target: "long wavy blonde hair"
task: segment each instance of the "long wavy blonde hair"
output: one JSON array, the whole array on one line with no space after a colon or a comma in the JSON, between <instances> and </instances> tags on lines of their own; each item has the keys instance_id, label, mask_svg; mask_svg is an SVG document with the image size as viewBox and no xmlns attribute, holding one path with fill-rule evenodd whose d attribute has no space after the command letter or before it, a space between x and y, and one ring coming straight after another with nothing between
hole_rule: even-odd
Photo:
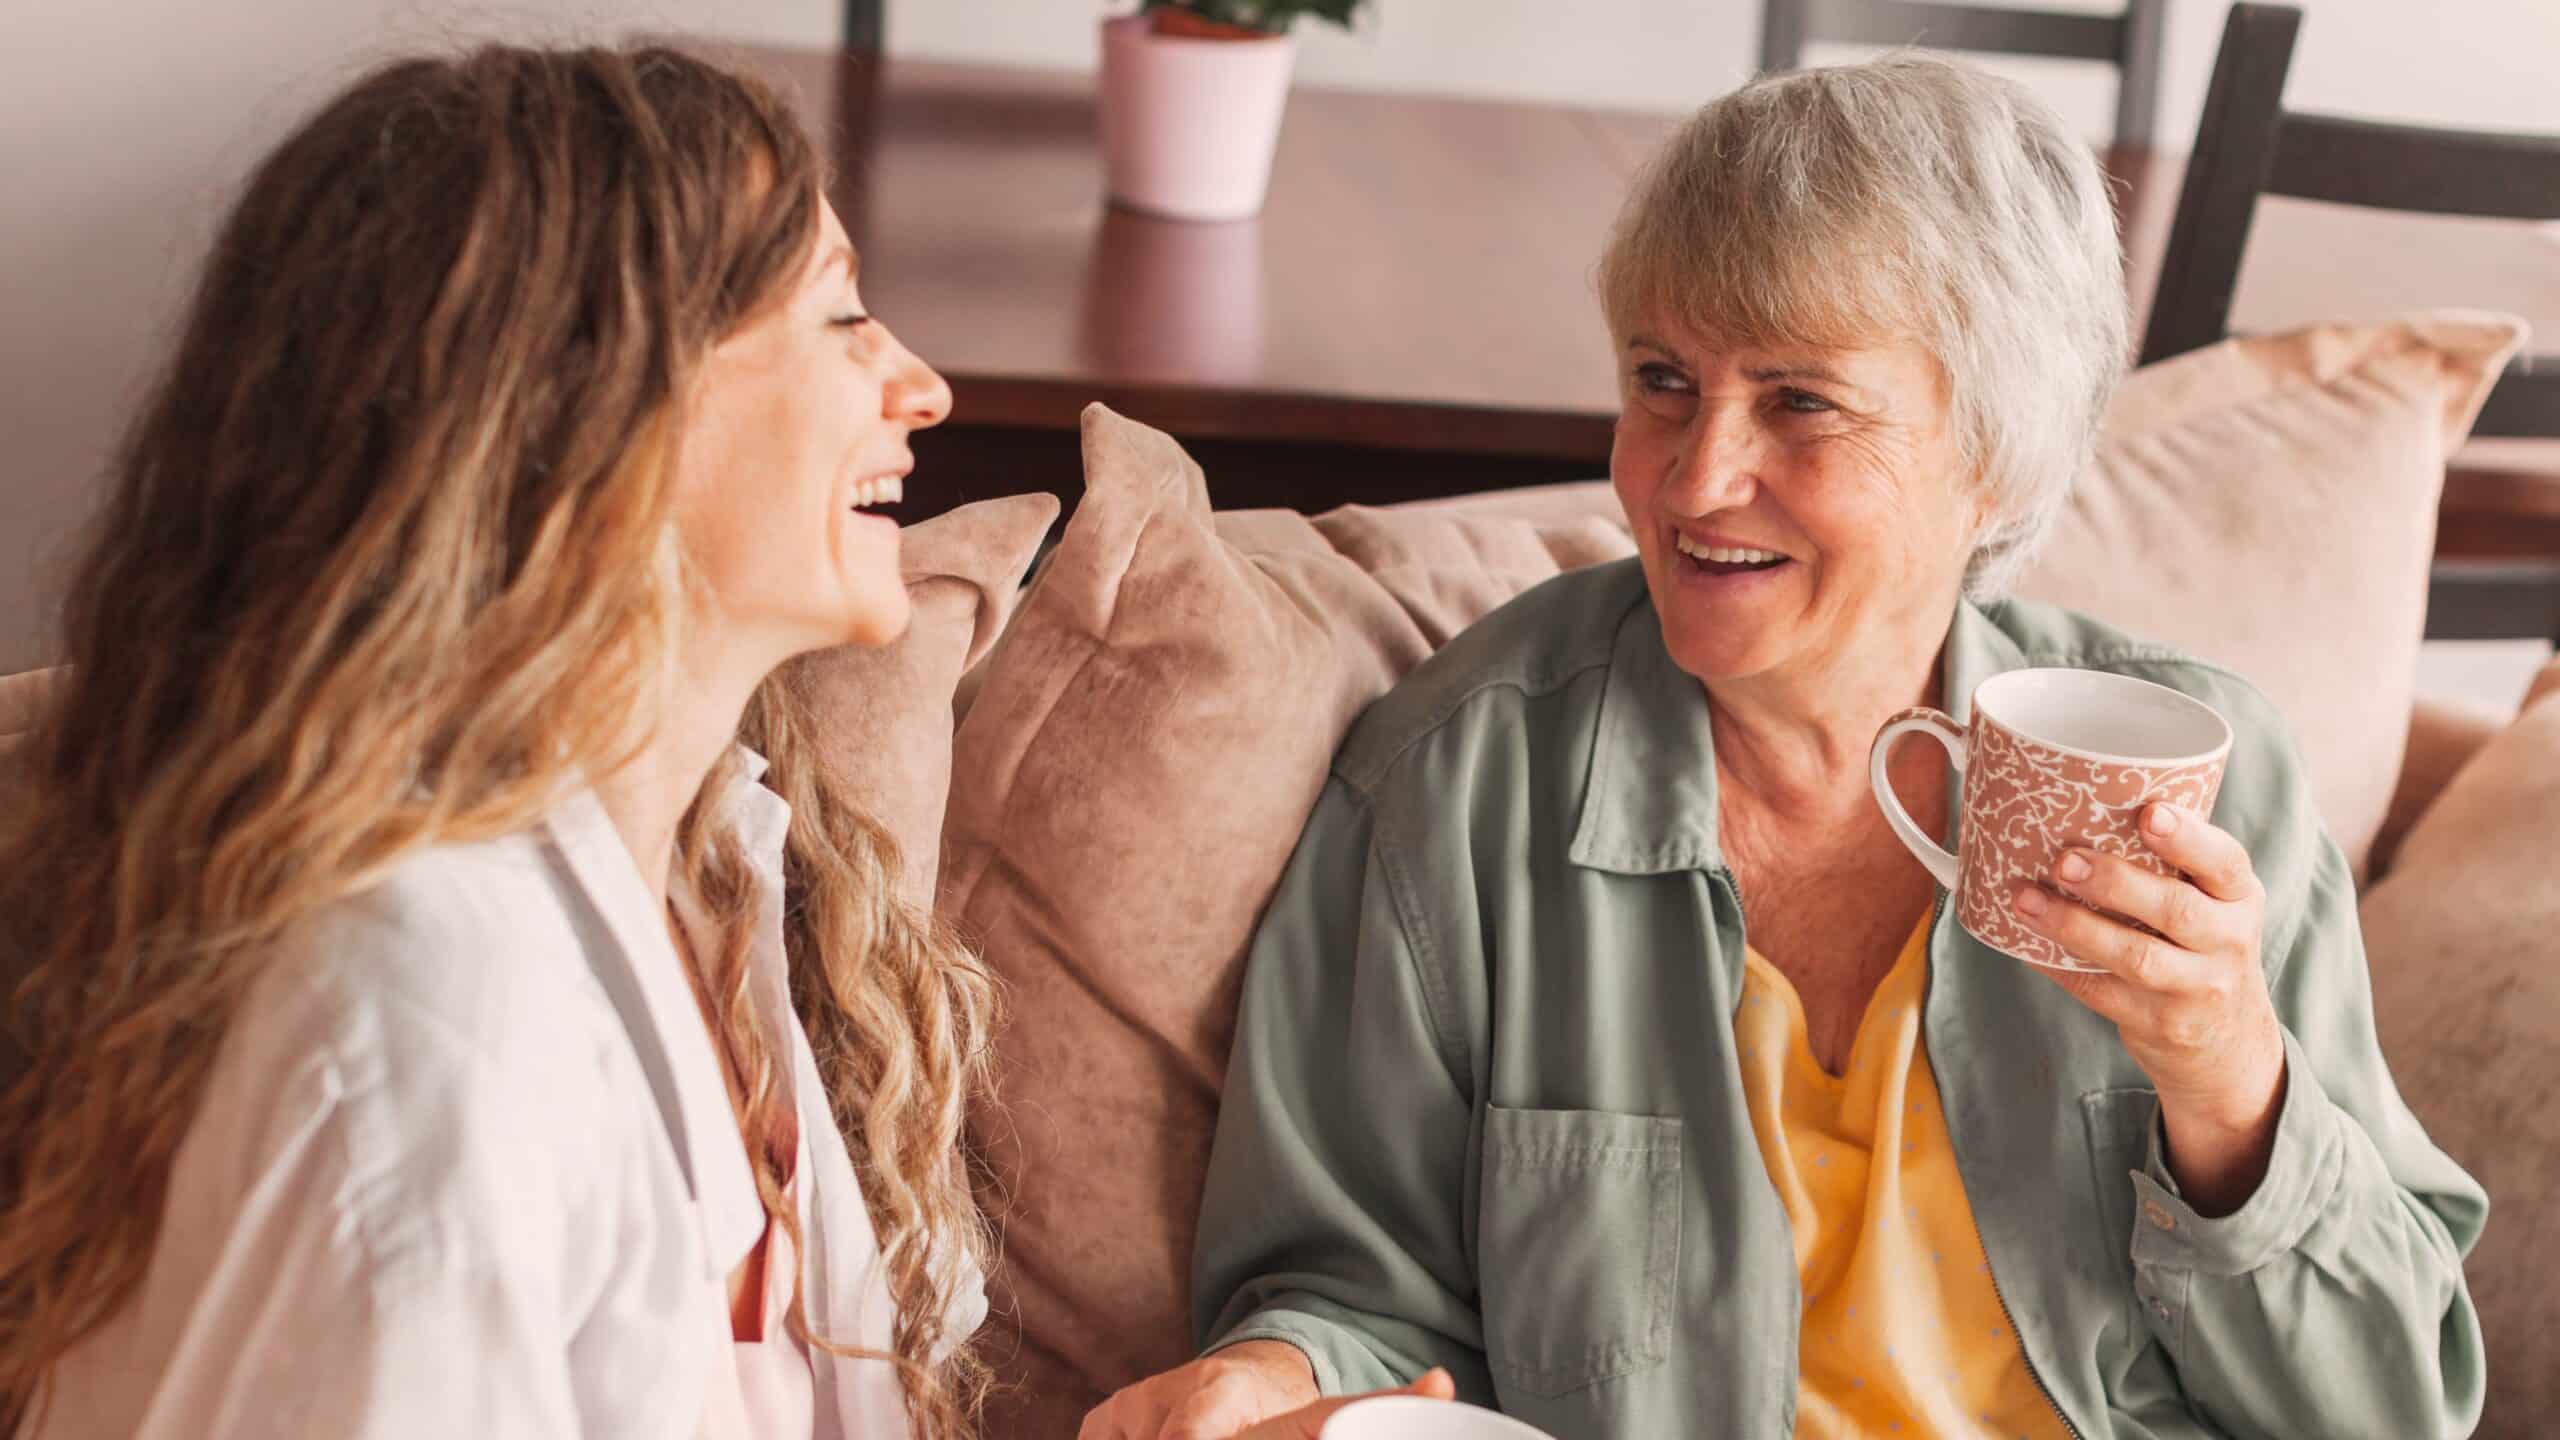
<instances>
[{"instance_id":1,"label":"long wavy blonde hair","mask_svg":"<svg viewBox=\"0 0 2560 1440\"><path fill-rule=\"evenodd\" d=\"M685 610L669 501L686 396L709 349L782 295L817 234L818 162L787 108L757 83L669 49L545 51L497 47L377 69L324 108L262 163L220 232L169 366L127 437L64 608L65 688L10 760L0 819L0 974L7 1002L0 1089L0 1434L15 1433L56 1361L135 1293L158 1235L172 1169L227 1025L288 924L370 882L419 847L488 839L532 825L565 784L628 756ZM983 1360L944 1329L950 1300L991 1249L960 1160L963 1108L985 1082L994 997L988 974L944 926L895 900L895 847L818 757L798 666L779 670L753 698L741 738L772 761L765 781L789 802L786 927L794 1000L864 1187L899 1314L891 1349L918 1437L971 1434L988 1384ZM773 1134L779 1065L744 1004L746 863L697 801L680 835L679 864L728 929L700 976L711 1020L737 1059L749 1134ZM750 1145L767 1209L792 1226L773 1154ZM791 1328L825 1349L862 1354L809 1332L795 1293Z\"/></svg>"}]
</instances>

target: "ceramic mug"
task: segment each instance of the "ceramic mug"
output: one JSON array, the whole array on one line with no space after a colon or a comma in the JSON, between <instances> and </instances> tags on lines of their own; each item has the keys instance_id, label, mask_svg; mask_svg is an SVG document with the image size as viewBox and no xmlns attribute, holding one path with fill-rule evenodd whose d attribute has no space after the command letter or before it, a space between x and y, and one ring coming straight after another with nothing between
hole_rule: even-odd
<instances>
[{"instance_id":1,"label":"ceramic mug","mask_svg":"<svg viewBox=\"0 0 2560 1440\"><path fill-rule=\"evenodd\" d=\"M1552 1440L1544 1432L1495 1412L1452 1401L1442 1401L1413 1396L1381 1396L1348 1404L1331 1416L1320 1432L1321 1440Z\"/></svg>"},{"instance_id":2,"label":"ceramic mug","mask_svg":"<svg viewBox=\"0 0 2560 1440\"><path fill-rule=\"evenodd\" d=\"M2222 778L2233 735L2227 721L2209 706L2178 691L2130 676L2068 668L2029 668L1996 675L1973 691L1969 726L1926 706L1900 712L1880 729L1871 749L1871 783L1878 803L1897 836L1955 898L1958 922L1985 945L2030 963L2066 970L2092 970L2023 922L2012 898L2022 884L2046 885L2066 850L2075 847L2123 858L2165 877L2176 872L2144 844L2137 829L2144 806L2163 801L2209 816ZM1917 731L1946 747L1961 784L1959 851L1955 855L1931 841L1911 819L1888 782L1888 760L1895 741Z\"/></svg>"}]
</instances>

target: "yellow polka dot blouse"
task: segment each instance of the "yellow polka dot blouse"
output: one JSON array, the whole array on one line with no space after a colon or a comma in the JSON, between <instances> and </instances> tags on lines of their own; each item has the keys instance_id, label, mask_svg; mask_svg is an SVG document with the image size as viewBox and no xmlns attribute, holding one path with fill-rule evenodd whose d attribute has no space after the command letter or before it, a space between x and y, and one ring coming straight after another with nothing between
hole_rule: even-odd
<instances>
[{"instance_id":1,"label":"yellow polka dot blouse","mask_svg":"<svg viewBox=\"0 0 2560 1440\"><path fill-rule=\"evenodd\" d=\"M1804 1297L1798 1435L1806 1437L1993 1437L2044 1440L2067 1432L2031 1374L2002 1308L1956 1165L1920 1028L1927 973L1926 922L1912 936L1867 1005L1843 1075L1829 1075L1814 1058L1801 1002L1789 981L1758 952L1747 952L1745 992L1736 1023L1743 1082L1761 1156L1790 1220Z\"/></svg>"}]
</instances>

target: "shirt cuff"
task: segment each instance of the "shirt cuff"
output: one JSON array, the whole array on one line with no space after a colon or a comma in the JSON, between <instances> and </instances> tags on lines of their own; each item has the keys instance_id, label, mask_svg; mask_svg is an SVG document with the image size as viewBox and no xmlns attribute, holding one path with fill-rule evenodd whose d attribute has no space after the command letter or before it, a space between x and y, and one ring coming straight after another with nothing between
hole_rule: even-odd
<instances>
[{"instance_id":1,"label":"shirt cuff","mask_svg":"<svg viewBox=\"0 0 2560 1440\"><path fill-rule=\"evenodd\" d=\"M1288 1343L1307 1357L1322 1396L1335 1397L1397 1387L1410 1381L1399 1377L1353 1333L1302 1310L1265 1310L1247 1316L1236 1328L1220 1336L1203 1354L1210 1354L1247 1341L1266 1340Z\"/></svg>"},{"instance_id":2,"label":"shirt cuff","mask_svg":"<svg viewBox=\"0 0 2560 1440\"><path fill-rule=\"evenodd\" d=\"M2131 1255L2138 1272L2148 1269L2238 1275L2256 1269L2292 1249L2331 1202L2341 1184L2345 1152L2339 1116L2290 1030L2285 1032L2286 1091L2266 1172L2250 1199L2230 1215L2202 1217L2185 1201L2165 1162L2164 1122L2155 1118L2143 1170L2130 1172L2138 1203Z\"/></svg>"}]
</instances>

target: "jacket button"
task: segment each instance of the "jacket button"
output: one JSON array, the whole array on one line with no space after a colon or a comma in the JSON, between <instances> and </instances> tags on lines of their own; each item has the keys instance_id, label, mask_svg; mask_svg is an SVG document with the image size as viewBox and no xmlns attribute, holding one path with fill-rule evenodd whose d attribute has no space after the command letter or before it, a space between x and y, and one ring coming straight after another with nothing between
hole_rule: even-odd
<instances>
[{"instance_id":1,"label":"jacket button","mask_svg":"<svg viewBox=\"0 0 2560 1440\"><path fill-rule=\"evenodd\" d=\"M2175 1217L2156 1201L2146 1201L2144 1208L2145 1217L2150 1224L2161 1231L2173 1231L2177 1223Z\"/></svg>"}]
</instances>

